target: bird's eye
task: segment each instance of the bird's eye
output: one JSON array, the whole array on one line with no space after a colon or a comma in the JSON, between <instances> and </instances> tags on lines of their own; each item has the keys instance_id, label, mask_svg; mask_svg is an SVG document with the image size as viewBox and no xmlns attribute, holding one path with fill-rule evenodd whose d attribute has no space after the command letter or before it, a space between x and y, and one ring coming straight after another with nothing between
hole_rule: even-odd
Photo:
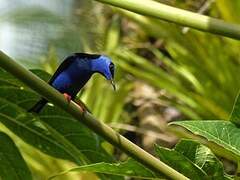
<instances>
[{"instance_id":1,"label":"bird's eye","mask_svg":"<svg viewBox=\"0 0 240 180\"><path fill-rule=\"evenodd\" d=\"M112 78L114 78L114 64L112 63L110 63L109 67L110 73L111 71Z\"/></svg>"}]
</instances>

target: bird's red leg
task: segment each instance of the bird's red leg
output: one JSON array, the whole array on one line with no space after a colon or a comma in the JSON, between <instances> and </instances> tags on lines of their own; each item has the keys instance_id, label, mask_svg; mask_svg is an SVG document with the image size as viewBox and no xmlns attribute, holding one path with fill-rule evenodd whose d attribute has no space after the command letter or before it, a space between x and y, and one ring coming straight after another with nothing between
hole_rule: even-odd
<instances>
[{"instance_id":1,"label":"bird's red leg","mask_svg":"<svg viewBox=\"0 0 240 180\"><path fill-rule=\"evenodd\" d=\"M75 104L76 102L77 104L81 110L82 112L87 111L88 111L88 109L85 104L84 105L81 101L75 100ZM70 103L70 102L72 98L69 94L65 93L63 93L64 96L66 100Z\"/></svg>"},{"instance_id":2,"label":"bird's red leg","mask_svg":"<svg viewBox=\"0 0 240 180\"><path fill-rule=\"evenodd\" d=\"M83 112L85 111L89 111L85 104L83 103L79 100L75 99L74 101L76 102Z\"/></svg>"},{"instance_id":3,"label":"bird's red leg","mask_svg":"<svg viewBox=\"0 0 240 180\"><path fill-rule=\"evenodd\" d=\"M63 94L65 98L68 102L69 104L70 102L72 97L68 94L66 93Z\"/></svg>"}]
</instances>

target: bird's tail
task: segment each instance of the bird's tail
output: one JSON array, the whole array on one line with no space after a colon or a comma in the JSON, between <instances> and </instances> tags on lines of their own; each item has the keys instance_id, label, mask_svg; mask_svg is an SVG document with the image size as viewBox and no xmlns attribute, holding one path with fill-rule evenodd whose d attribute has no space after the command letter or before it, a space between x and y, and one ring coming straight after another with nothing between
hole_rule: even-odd
<instances>
[{"instance_id":1,"label":"bird's tail","mask_svg":"<svg viewBox=\"0 0 240 180\"><path fill-rule=\"evenodd\" d=\"M45 99L43 98L37 102L33 107L28 110L28 112L32 112L39 113L46 104L48 101Z\"/></svg>"}]
</instances>

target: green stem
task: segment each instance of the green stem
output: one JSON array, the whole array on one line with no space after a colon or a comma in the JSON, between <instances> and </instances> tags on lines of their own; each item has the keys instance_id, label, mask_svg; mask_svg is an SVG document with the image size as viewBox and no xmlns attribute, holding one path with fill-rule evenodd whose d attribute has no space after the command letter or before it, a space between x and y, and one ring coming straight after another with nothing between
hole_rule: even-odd
<instances>
[{"instance_id":1,"label":"green stem","mask_svg":"<svg viewBox=\"0 0 240 180\"><path fill-rule=\"evenodd\" d=\"M0 52L0 66L30 87L42 96L44 97L70 114L79 121L114 145L123 151L127 154L143 164L152 170L159 173L163 173L167 176L173 179L181 180L188 179L184 176L145 151L119 134L109 127L103 123L95 119L92 115L87 112L83 112L76 103L72 102L68 103L65 99L63 95L49 85L44 81L17 63L1 51Z\"/></svg>"},{"instance_id":2,"label":"green stem","mask_svg":"<svg viewBox=\"0 0 240 180\"><path fill-rule=\"evenodd\" d=\"M236 39L240 39L240 25L228 23L218 19L209 17L207 16L176 8L154 1L150 0L143 0L139 1L135 0L95 0L97 1L115 6L121 8L134 12L144 15L176 23L185 26L194 28L199 30L208 32Z\"/></svg>"}]
</instances>

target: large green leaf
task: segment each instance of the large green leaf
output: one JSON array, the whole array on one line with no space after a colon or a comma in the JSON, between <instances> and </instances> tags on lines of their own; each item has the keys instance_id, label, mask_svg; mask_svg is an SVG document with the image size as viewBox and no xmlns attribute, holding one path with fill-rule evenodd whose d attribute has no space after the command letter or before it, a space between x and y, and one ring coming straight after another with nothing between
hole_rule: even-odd
<instances>
[{"instance_id":1,"label":"large green leaf","mask_svg":"<svg viewBox=\"0 0 240 180\"><path fill-rule=\"evenodd\" d=\"M175 146L175 150L177 151L186 157L192 162L202 169L208 176L208 178L219 179L224 179L224 171L222 163L218 160L216 156L213 154L209 148L197 142L190 140L182 140Z\"/></svg>"},{"instance_id":2,"label":"large green leaf","mask_svg":"<svg viewBox=\"0 0 240 180\"><path fill-rule=\"evenodd\" d=\"M32 178L31 173L27 166L18 149L14 143L10 138L9 136L2 132L0 132L0 179L3 180L31 180Z\"/></svg>"},{"instance_id":3,"label":"large green leaf","mask_svg":"<svg viewBox=\"0 0 240 180\"><path fill-rule=\"evenodd\" d=\"M177 151L162 147L156 145L155 150L158 156L162 161L178 171L191 179L202 180L200 179L205 179L207 178L207 174L196 165L192 162L186 157L184 155Z\"/></svg>"},{"instance_id":4,"label":"large green leaf","mask_svg":"<svg viewBox=\"0 0 240 180\"><path fill-rule=\"evenodd\" d=\"M239 138L240 134L240 130L237 126L232 123L228 121L216 120L206 120L202 121L198 120L200 121L183 121L173 122L169 124L170 128L181 136L198 140L203 143L207 145L215 152L221 156L237 161L240 157L240 140Z\"/></svg>"},{"instance_id":5,"label":"large green leaf","mask_svg":"<svg viewBox=\"0 0 240 180\"><path fill-rule=\"evenodd\" d=\"M4 82L3 84L0 78L0 122L4 124L9 129L26 142L45 153L55 157L72 161L79 165L100 162L114 162L113 157L108 154L102 147L103 139L74 119L66 113L51 105L47 105L39 115L34 115L26 111L35 103L38 101L39 97L33 92L4 71L0 71L0 77L4 77ZM38 75L46 80L50 76L42 71L33 71Z\"/></svg>"},{"instance_id":6,"label":"large green leaf","mask_svg":"<svg viewBox=\"0 0 240 180\"><path fill-rule=\"evenodd\" d=\"M155 150L160 159L164 162L178 171L191 179L232 179L225 175L224 172L223 165L211 151L209 148L195 141L189 140L181 140L175 147L174 149L169 149L158 146L155 147Z\"/></svg>"},{"instance_id":7,"label":"large green leaf","mask_svg":"<svg viewBox=\"0 0 240 180\"><path fill-rule=\"evenodd\" d=\"M75 167L51 177L50 179L52 179L58 176L66 174L66 173L75 172L87 171L94 172L109 174L111 174L121 176L125 176L139 178L148 179L152 179L161 178L162 176L156 174L139 163L132 159L126 160L128 161L117 163L103 163L105 162L93 164L82 166Z\"/></svg>"},{"instance_id":8,"label":"large green leaf","mask_svg":"<svg viewBox=\"0 0 240 180\"><path fill-rule=\"evenodd\" d=\"M183 140L176 145L175 149L169 149L158 146L155 147L155 150L159 158L164 162L178 171L191 179L229 179L224 176L224 172L223 167L221 163L211 151L210 149L194 141L187 140ZM67 170L51 177L50 179L72 172L77 172L86 171L95 172L125 176L147 179L163 178L163 176L156 174L142 165L135 161L131 159L120 163L101 163L91 164L83 166L78 166Z\"/></svg>"}]
</instances>

